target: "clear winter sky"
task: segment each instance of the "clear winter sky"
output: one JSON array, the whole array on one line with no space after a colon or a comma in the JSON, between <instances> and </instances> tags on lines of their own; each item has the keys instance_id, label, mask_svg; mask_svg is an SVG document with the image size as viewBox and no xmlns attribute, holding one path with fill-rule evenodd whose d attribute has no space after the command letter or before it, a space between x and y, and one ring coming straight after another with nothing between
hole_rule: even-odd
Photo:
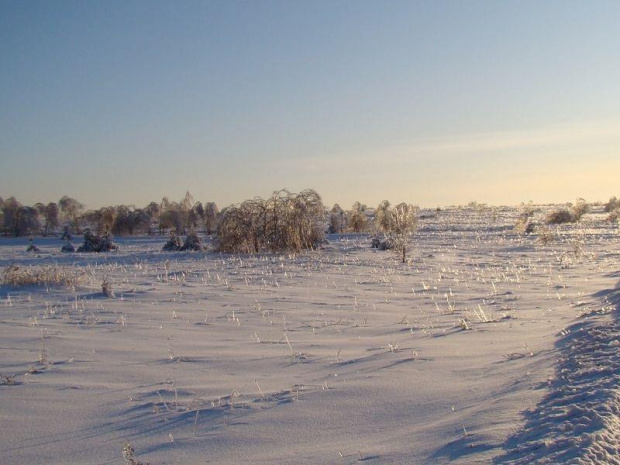
<instances>
[{"instance_id":1,"label":"clear winter sky","mask_svg":"<svg viewBox=\"0 0 620 465\"><path fill-rule=\"evenodd\" d=\"M590 202L620 195L620 1L574 0L479 1L255 0L244 1L0 0L0 197L16 196L23 204L56 201L66 193L93 208L118 204L145 205L164 196L179 201L188 189L198 201L215 201L221 207L283 188L295 191L314 187L329 206L337 202L348 209L356 199L373 207L384 199L432 206L481 202L498 205L524 202L566 202L582 196Z\"/></svg>"}]
</instances>

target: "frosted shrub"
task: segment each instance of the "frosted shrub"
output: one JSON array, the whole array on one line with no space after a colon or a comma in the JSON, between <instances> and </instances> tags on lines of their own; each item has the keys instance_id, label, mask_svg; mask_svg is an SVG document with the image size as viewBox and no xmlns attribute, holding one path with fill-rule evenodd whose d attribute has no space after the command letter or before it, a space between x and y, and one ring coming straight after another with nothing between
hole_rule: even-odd
<instances>
[{"instance_id":1,"label":"frosted shrub","mask_svg":"<svg viewBox=\"0 0 620 465\"><path fill-rule=\"evenodd\" d=\"M568 209L564 208L559 208L549 213L546 217L546 223L551 224L561 224L574 222L575 220L572 213Z\"/></svg>"},{"instance_id":2,"label":"frosted shrub","mask_svg":"<svg viewBox=\"0 0 620 465\"><path fill-rule=\"evenodd\" d=\"M201 239L194 232L190 232L186 237L182 246L181 250L202 251L203 247Z\"/></svg>"},{"instance_id":3,"label":"frosted shrub","mask_svg":"<svg viewBox=\"0 0 620 465\"><path fill-rule=\"evenodd\" d=\"M77 252L105 252L119 249L118 246L112 241L108 235L98 236L93 233L88 229L84 234L84 241L83 245L78 248Z\"/></svg>"},{"instance_id":4,"label":"frosted shrub","mask_svg":"<svg viewBox=\"0 0 620 465\"><path fill-rule=\"evenodd\" d=\"M347 219L344 211L336 202L330 212L329 219L329 227L328 229L330 234L338 233L342 233L346 226L346 221Z\"/></svg>"},{"instance_id":5,"label":"frosted shrub","mask_svg":"<svg viewBox=\"0 0 620 465\"><path fill-rule=\"evenodd\" d=\"M351 232L357 233L366 231L368 227L368 220L365 213L365 207L358 202L355 202L350 212L349 211L348 225Z\"/></svg>"},{"instance_id":6,"label":"frosted shrub","mask_svg":"<svg viewBox=\"0 0 620 465\"><path fill-rule=\"evenodd\" d=\"M389 210L391 205L389 201L385 200L379 204L376 210L375 215L375 226L378 231L386 233L390 229L391 225L391 218L389 214Z\"/></svg>"},{"instance_id":7,"label":"frosted shrub","mask_svg":"<svg viewBox=\"0 0 620 465\"><path fill-rule=\"evenodd\" d=\"M149 463L140 461L135 458L135 450L130 442L126 441L122 451L122 455L126 465L149 465Z\"/></svg>"},{"instance_id":8,"label":"frosted shrub","mask_svg":"<svg viewBox=\"0 0 620 465\"><path fill-rule=\"evenodd\" d=\"M249 253L288 251L298 251L315 248L324 240L324 207L320 197L314 190L306 190L296 194L283 190L273 194L268 200L257 198L246 201L239 205L226 208L221 213L217 231L218 251Z\"/></svg>"},{"instance_id":9,"label":"frosted shrub","mask_svg":"<svg viewBox=\"0 0 620 465\"><path fill-rule=\"evenodd\" d=\"M545 227L543 227L540 231L538 237L538 242L543 245L547 245L552 242L556 239L556 236L552 231Z\"/></svg>"},{"instance_id":10,"label":"frosted shrub","mask_svg":"<svg viewBox=\"0 0 620 465\"><path fill-rule=\"evenodd\" d=\"M182 243L181 240L173 231L170 234L170 238L163 247L163 251L202 251L204 248L201 240L196 233L192 232L188 234Z\"/></svg>"},{"instance_id":11,"label":"frosted shrub","mask_svg":"<svg viewBox=\"0 0 620 465\"><path fill-rule=\"evenodd\" d=\"M163 247L164 252L165 251L177 251L181 250L182 246L182 244L181 240L177 234L173 231L171 231L169 240L167 241Z\"/></svg>"},{"instance_id":12,"label":"frosted shrub","mask_svg":"<svg viewBox=\"0 0 620 465\"><path fill-rule=\"evenodd\" d=\"M572 213L573 219L576 222L580 220L584 214L585 214L589 211L589 207L585 200L581 198L577 199L576 203L573 205L571 213Z\"/></svg>"},{"instance_id":13,"label":"frosted shrub","mask_svg":"<svg viewBox=\"0 0 620 465\"><path fill-rule=\"evenodd\" d=\"M406 203L402 203L392 207L388 201L384 201L377 207L377 228L385 233L386 237L386 241L374 241L372 245L382 250L393 249L401 259L402 263L405 263L410 238L417 229L418 221L418 207Z\"/></svg>"},{"instance_id":14,"label":"frosted shrub","mask_svg":"<svg viewBox=\"0 0 620 465\"><path fill-rule=\"evenodd\" d=\"M609 200L604 206L604 212L607 213L611 213L619 209L620 209L620 200L619 200L614 196L609 199Z\"/></svg>"},{"instance_id":15,"label":"frosted shrub","mask_svg":"<svg viewBox=\"0 0 620 465\"><path fill-rule=\"evenodd\" d=\"M114 292L113 294L112 284L109 278L108 277L104 277L102 282L101 284L102 292L106 297L110 298L114 298Z\"/></svg>"},{"instance_id":16,"label":"frosted shrub","mask_svg":"<svg viewBox=\"0 0 620 465\"><path fill-rule=\"evenodd\" d=\"M75 249L73 245L68 241L61 247L61 252L68 253L76 252L75 251Z\"/></svg>"},{"instance_id":17,"label":"frosted shrub","mask_svg":"<svg viewBox=\"0 0 620 465\"><path fill-rule=\"evenodd\" d=\"M40 252L40 250L34 243L32 238L30 238L29 243L29 245L26 250L28 252L32 252L36 253Z\"/></svg>"},{"instance_id":18,"label":"frosted shrub","mask_svg":"<svg viewBox=\"0 0 620 465\"><path fill-rule=\"evenodd\" d=\"M534 232L535 226L531 219L529 215L525 214L521 214L518 218L513 227L513 231L518 234L530 234Z\"/></svg>"},{"instance_id":19,"label":"frosted shrub","mask_svg":"<svg viewBox=\"0 0 620 465\"><path fill-rule=\"evenodd\" d=\"M387 238L382 239L377 237L373 238L372 237L371 246L372 248L376 248L376 249L384 251L385 250L389 250L393 249L394 245L390 239L390 238L385 237Z\"/></svg>"},{"instance_id":20,"label":"frosted shrub","mask_svg":"<svg viewBox=\"0 0 620 465\"><path fill-rule=\"evenodd\" d=\"M53 285L62 285L73 286L77 284L79 280L79 274L55 266L35 267L27 267L9 266L3 270L0 281L3 284L12 286Z\"/></svg>"}]
</instances>

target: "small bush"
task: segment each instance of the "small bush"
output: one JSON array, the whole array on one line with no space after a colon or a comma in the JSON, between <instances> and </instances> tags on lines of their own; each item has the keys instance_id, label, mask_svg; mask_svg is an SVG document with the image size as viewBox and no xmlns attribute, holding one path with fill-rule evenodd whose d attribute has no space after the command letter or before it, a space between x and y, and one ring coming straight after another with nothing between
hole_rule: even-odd
<instances>
[{"instance_id":1,"label":"small bush","mask_svg":"<svg viewBox=\"0 0 620 465\"><path fill-rule=\"evenodd\" d=\"M186 236L185 240L181 244L181 239L173 232L171 232L170 238L163 247L163 251L202 251L204 248L201 239L195 233L191 233Z\"/></svg>"},{"instance_id":2,"label":"small bush","mask_svg":"<svg viewBox=\"0 0 620 465\"><path fill-rule=\"evenodd\" d=\"M194 233L189 233L186 237L182 246L181 250L202 251L203 247L201 239Z\"/></svg>"},{"instance_id":3,"label":"small bush","mask_svg":"<svg viewBox=\"0 0 620 465\"><path fill-rule=\"evenodd\" d=\"M49 286L56 285L73 286L78 284L80 276L75 271L71 271L54 266L38 267L28 267L8 266L2 273L2 284L13 286L31 286L42 285Z\"/></svg>"},{"instance_id":4,"label":"small bush","mask_svg":"<svg viewBox=\"0 0 620 465\"><path fill-rule=\"evenodd\" d=\"M531 220L531 216L522 212L518 218L514 226L513 227L513 231L518 234L529 234L533 233L535 228L535 224Z\"/></svg>"},{"instance_id":5,"label":"small bush","mask_svg":"<svg viewBox=\"0 0 620 465\"><path fill-rule=\"evenodd\" d=\"M84 241L83 245L78 248L77 252L105 252L119 249L118 247L110 238L107 234L103 236L98 236L93 233L88 229L84 234Z\"/></svg>"},{"instance_id":6,"label":"small bush","mask_svg":"<svg viewBox=\"0 0 620 465\"><path fill-rule=\"evenodd\" d=\"M135 458L135 450L130 442L126 441L122 451L122 455L126 465L149 465L149 463L140 461Z\"/></svg>"},{"instance_id":7,"label":"small bush","mask_svg":"<svg viewBox=\"0 0 620 465\"><path fill-rule=\"evenodd\" d=\"M393 241L386 237L386 238L382 239L378 238L373 238L371 243L371 247L382 251L389 250L393 249L394 245Z\"/></svg>"},{"instance_id":8,"label":"small bush","mask_svg":"<svg viewBox=\"0 0 620 465\"><path fill-rule=\"evenodd\" d=\"M547 245L552 242L556 239L556 236L552 231L545 227L543 227L540 231L538 237L538 242L543 245Z\"/></svg>"},{"instance_id":9,"label":"small bush","mask_svg":"<svg viewBox=\"0 0 620 465\"><path fill-rule=\"evenodd\" d=\"M581 198L576 200L576 204L572 206L572 210L571 212L573 217L573 221L576 222L580 220L584 214L585 214L589 211L589 207L585 200Z\"/></svg>"},{"instance_id":10,"label":"small bush","mask_svg":"<svg viewBox=\"0 0 620 465\"><path fill-rule=\"evenodd\" d=\"M61 240L71 241L73 238L69 231L69 229L68 227L64 227L62 235L60 237Z\"/></svg>"},{"instance_id":11,"label":"small bush","mask_svg":"<svg viewBox=\"0 0 620 465\"><path fill-rule=\"evenodd\" d=\"M575 221L575 219L573 215L568 209L564 208L560 208L553 211L549 213L546 217L546 224L560 224L571 223Z\"/></svg>"},{"instance_id":12,"label":"small bush","mask_svg":"<svg viewBox=\"0 0 620 465\"><path fill-rule=\"evenodd\" d=\"M604 205L604 212L607 213L611 213L615 211L616 210L620 209L620 200L618 200L615 196L610 198L608 202Z\"/></svg>"},{"instance_id":13,"label":"small bush","mask_svg":"<svg viewBox=\"0 0 620 465\"><path fill-rule=\"evenodd\" d=\"M101 285L102 291L105 296L109 298L113 298L115 297L113 292L112 285L111 281L106 277L104 277L104 278Z\"/></svg>"},{"instance_id":14,"label":"small bush","mask_svg":"<svg viewBox=\"0 0 620 465\"><path fill-rule=\"evenodd\" d=\"M177 235L172 231L171 230L169 240L167 241L163 247L164 252L165 251L180 251L183 245L178 235Z\"/></svg>"},{"instance_id":15,"label":"small bush","mask_svg":"<svg viewBox=\"0 0 620 465\"><path fill-rule=\"evenodd\" d=\"M61 252L66 253L70 253L75 252L75 248L74 247L71 243L67 241L61 248Z\"/></svg>"}]
</instances>

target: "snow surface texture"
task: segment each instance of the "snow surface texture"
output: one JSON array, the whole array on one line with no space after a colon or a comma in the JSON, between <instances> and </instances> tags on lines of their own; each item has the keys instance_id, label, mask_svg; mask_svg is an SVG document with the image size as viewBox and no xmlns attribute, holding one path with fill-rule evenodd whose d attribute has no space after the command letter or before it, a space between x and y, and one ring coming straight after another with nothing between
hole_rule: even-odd
<instances>
[{"instance_id":1,"label":"snow surface texture","mask_svg":"<svg viewBox=\"0 0 620 465\"><path fill-rule=\"evenodd\" d=\"M620 323L605 319L576 324L569 328L558 343L560 349L555 378L551 384L549 392L534 410L528 413L524 430L509 440L513 448L507 455L498 459L497 463L507 462L517 464L542 463L565 463L620 464ZM620 289L614 289L610 302L618 308Z\"/></svg>"},{"instance_id":2,"label":"snow surface texture","mask_svg":"<svg viewBox=\"0 0 620 465\"><path fill-rule=\"evenodd\" d=\"M581 223L553 228L556 239L542 246L536 235L520 236L512 232L519 210L515 208L425 211L407 264L402 265L391 252L370 249L370 235L332 236L324 249L297 255L234 256L197 252L161 252L167 238L120 238L118 251L101 254L61 254L59 239L35 239L39 253L26 253L27 239L0 239L0 266L59 266L82 274L77 288L0 286L0 461L4 464L122 464L126 440L135 448L135 459L152 465L210 463L344 463L618 463L619 344L618 311L620 240L617 226L603 222L603 214L587 214ZM105 298L101 283L109 283L114 298Z\"/></svg>"}]
</instances>

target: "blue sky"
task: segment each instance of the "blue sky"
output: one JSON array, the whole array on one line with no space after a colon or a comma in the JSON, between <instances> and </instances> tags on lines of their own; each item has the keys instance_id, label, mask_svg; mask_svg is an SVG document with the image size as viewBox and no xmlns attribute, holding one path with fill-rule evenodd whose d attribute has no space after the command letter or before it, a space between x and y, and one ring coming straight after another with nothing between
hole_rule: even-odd
<instances>
[{"instance_id":1,"label":"blue sky","mask_svg":"<svg viewBox=\"0 0 620 465\"><path fill-rule=\"evenodd\" d=\"M276 1L0 1L0 197L16 196L23 203L55 201L66 193L93 208L123 203L141 206L165 196L178 201L188 189L198 201L216 201L220 207L277 190L315 188L329 206L335 202L347 207L357 200L374 206L384 199L430 206L467 203L516 204L522 201L563 202L582 197L594 201L620 194L620 31L620 2L614 1Z\"/></svg>"}]
</instances>

